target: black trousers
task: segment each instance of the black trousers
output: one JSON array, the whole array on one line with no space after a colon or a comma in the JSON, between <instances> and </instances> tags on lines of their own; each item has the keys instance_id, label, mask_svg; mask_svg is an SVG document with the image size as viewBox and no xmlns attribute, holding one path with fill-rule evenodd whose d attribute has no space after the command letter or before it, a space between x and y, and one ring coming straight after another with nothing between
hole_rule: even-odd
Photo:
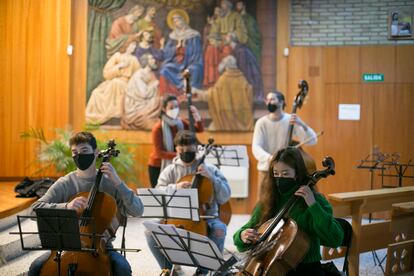
<instances>
[{"instance_id":1,"label":"black trousers","mask_svg":"<svg viewBox=\"0 0 414 276\"><path fill-rule=\"evenodd\" d=\"M150 179L151 187L154 188L157 184L158 178L160 174L160 167L158 167L148 166L149 177Z\"/></svg>"}]
</instances>

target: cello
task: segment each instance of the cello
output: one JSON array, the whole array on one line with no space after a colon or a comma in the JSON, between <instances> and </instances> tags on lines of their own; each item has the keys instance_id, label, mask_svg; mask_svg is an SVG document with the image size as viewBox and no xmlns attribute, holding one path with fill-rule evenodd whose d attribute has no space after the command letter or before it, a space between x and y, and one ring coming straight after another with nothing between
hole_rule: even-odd
<instances>
[{"instance_id":1,"label":"cello","mask_svg":"<svg viewBox=\"0 0 414 276\"><path fill-rule=\"evenodd\" d=\"M285 204L275 216L261 225L258 230L259 238L250 252L243 269L236 274L240 276L245 275L265 276L269 275L284 275L297 266L305 256L310 246L307 234L299 228L296 222L292 218L284 219L289 211L298 201L300 197L293 195ZM307 186L312 187L321 179L335 174L335 165L334 160L330 157L325 157L321 164L327 169L319 171L315 171L310 177Z\"/></svg>"},{"instance_id":2,"label":"cello","mask_svg":"<svg viewBox=\"0 0 414 276\"><path fill-rule=\"evenodd\" d=\"M189 122L189 130L195 133L195 129L194 127L195 121L193 115L191 111L192 102L191 79L191 75L190 71L187 69L183 71L183 76L185 80L186 87L187 107ZM227 225L229 224L231 218L232 212L230 201L228 201L222 204L218 204L218 211L220 220ZM185 176L178 182L185 181L190 181L191 183L192 176ZM212 145L211 145L211 147L216 147Z\"/></svg>"},{"instance_id":3,"label":"cello","mask_svg":"<svg viewBox=\"0 0 414 276\"><path fill-rule=\"evenodd\" d=\"M197 189L198 193L199 207L200 218L206 216L206 212L209 208L211 203L214 198L214 192L213 183L207 178L199 174L193 175L187 175L181 178L178 182L185 181L191 181L191 188ZM195 232L202 235L207 236L207 223L203 218L199 221L195 221L179 219L167 219L166 222L168 224L173 224L180 228ZM205 147L204 153L200 159L198 159L195 167L197 168L204 163L205 158L211 150L214 141L211 137L208 144Z\"/></svg>"},{"instance_id":4,"label":"cello","mask_svg":"<svg viewBox=\"0 0 414 276\"><path fill-rule=\"evenodd\" d=\"M307 82L305 81L307 80L302 80L298 82L298 87L300 90L295 97L291 114L296 114L297 110L301 108L303 104L304 100L307 95L309 91L309 87ZM317 170L316 169L316 164L312 157L307 153L300 147L297 147L299 149L304 160L308 173L312 173ZM289 125L286 147L293 146L297 146L298 142L292 140L293 131L294 127L294 123Z\"/></svg>"},{"instance_id":5,"label":"cello","mask_svg":"<svg viewBox=\"0 0 414 276\"><path fill-rule=\"evenodd\" d=\"M99 188L103 174L99 169L98 171L95 182L90 191L79 193L72 198L83 196L88 198L87 207L79 215L81 242L83 248L93 249L95 250L78 252L72 251L66 251L60 252L56 251L52 251L50 256L43 265L41 270L40 275L100 275L112 275L111 261L106 249L106 244L108 240L114 238L119 224L120 219L115 199L111 196L103 192L99 192ZM111 157L115 157L119 154L119 150L114 149L116 145L113 139L108 142L108 148L100 153L98 157L103 157L102 162L109 162ZM60 266L56 264L58 257L60 260Z\"/></svg>"}]
</instances>

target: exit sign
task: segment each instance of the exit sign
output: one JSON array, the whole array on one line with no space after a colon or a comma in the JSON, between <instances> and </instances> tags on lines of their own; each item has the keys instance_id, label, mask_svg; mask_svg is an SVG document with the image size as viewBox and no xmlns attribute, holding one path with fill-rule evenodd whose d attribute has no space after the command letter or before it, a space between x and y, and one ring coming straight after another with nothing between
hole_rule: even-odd
<instances>
[{"instance_id":1,"label":"exit sign","mask_svg":"<svg viewBox=\"0 0 414 276\"><path fill-rule=\"evenodd\" d=\"M363 81L368 82L383 82L384 80L384 74L363 74Z\"/></svg>"}]
</instances>

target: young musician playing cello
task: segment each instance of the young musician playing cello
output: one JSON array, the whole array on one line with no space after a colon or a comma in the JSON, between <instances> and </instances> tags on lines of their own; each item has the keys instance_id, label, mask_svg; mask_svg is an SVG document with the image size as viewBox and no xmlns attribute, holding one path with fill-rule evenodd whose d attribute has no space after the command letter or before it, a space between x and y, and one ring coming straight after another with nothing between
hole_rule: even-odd
<instances>
[{"instance_id":1,"label":"young musician playing cello","mask_svg":"<svg viewBox=\"0 0 414 276\"><path fill-rule=\"evenodd\" d=\"M50 188L45 195L32 205L33 210L40 208L67 209L73 209L80 212L87 206L87 198L83 197L74 197L81 192L88 192L94 184L97 175L96 164L96 158L99 152L97 148L96 140L92 133L86 132L80 132L75 134L70 138L69 143L77 170L70 173L58 179ZM108 194L114 198L116 202L118 210L123 215L129 214L133 216L141 216L144 209L142 202L126 184L122 181L113 167L109 162L104 162L100 168L103 174L102 180L99 190ZM119 253L115 251L108 251L111 260L112 272L115 275L132 275L131 268L127 260ZM44 262L48 259L50 252L42 255L31 264L29 271L29 275L39 275Z\"/></svg>"},{"instance_id":2,"label":"young musician playing cello","mask_svg":"<svg viewBox=\"0 0 414 276\"><path fill-rule=\"evenodd\" d=\"M264 182L260 200L253 211L251 218L246 224L235 233L233 237L234 243L239 251L245 251L251 248L259 236L255 229L274 216L293 195L303 198L288 212L288 217L293 219L297 223L298 227L308 235L310 242L310 248L301 263L297 266L295 270L288 273L289 276L296 275L324 275L320 262L321 258L320 251L320 244L334 248L339 247L343 239L344 234L340 225L334 218L332 214L332 207L324 197L313 189L306 185L308 181L308 174L302 157L298 149L292 148L281 149L271 160L268 175Z\"/></svg>"},{"instance_id":3,"label":"young musician playing cello","mask_svg":"<svg viewBox=\"0 0 414 276\"><path fill-rule=\"evenodd\" d=\"M204 163L197 167L195 166L197 162L196 156L197 152L197 141L193 132L187 130L183 130L178 132L174 140L177 152L177 156L173 159L173 163L166 167L160 174L156 188L171 189L169 190L191 188L191 183L188 181L177 182L183 177L187 175L196 173L208 178L212 183L214 190L214 198L205 215L218 217L218 204L222 204L226 202L230 199L231 191L228 183L226 179L219 169L212 165ZM207 219L208 233L208 237L215 242L219 250L223 252L227 226L218 218ZM171 269L171 265L156 247L156 243L150 234L146 233L148 245L156 259L162 269ZM203 275L209 271L202 269L197 269L197 275Z\"/></svg>"}]
</instances>

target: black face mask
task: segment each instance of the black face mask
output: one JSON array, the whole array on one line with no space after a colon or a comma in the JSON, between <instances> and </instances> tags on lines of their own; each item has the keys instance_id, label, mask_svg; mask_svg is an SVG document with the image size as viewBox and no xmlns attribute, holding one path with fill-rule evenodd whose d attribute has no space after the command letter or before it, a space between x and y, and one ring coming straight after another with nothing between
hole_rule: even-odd
<instances>
[{"instance_id":1,"label":"black face mask","mask_svg":"<svg viewBox=\"0 0 414 276\"><path fill-rule=\"evenodd\" d=\"M280 107L276 104L269 103L267 106L268 111L272 113L276 111L276 110Z\"/></svg>"},{"instance_id":2,"label":"black face mask","mask_svg":"<svg viewBox=\"0 0 414 276\"><path fill-rule=\"evenodd\" d=\"M95 154L93 153L89 153L91 154L78 154L73 156L73 159L77 167L81 170L85 170L89 168L93 162L95 158Z\"/></svg>"},{"instance_id":3,"label":"black face mask","mask_svg":"<svg viewBox=\"0 0 414 276\"><path fill-rule=\"evenodd\" d=\"M190 163L194 161L196 154L196 152L192 151L186 151L188 152L184 152L180 153L180 158L183 162L187 163Z\"/></svg>"},{"instance_id":4,"label":"black face mask","mask_svg":"<svg viewBox=\"0 0 414 276\"><path fill-rule=\"evenodd\" d=\"M275 177L274 179L273 177L273 183L277 188L279 190L280 194L284 194L289 192L294 189L292 188L297 188L297 186L296 179L292 178L279 177Z\"/></svg>"}]
</instances>

